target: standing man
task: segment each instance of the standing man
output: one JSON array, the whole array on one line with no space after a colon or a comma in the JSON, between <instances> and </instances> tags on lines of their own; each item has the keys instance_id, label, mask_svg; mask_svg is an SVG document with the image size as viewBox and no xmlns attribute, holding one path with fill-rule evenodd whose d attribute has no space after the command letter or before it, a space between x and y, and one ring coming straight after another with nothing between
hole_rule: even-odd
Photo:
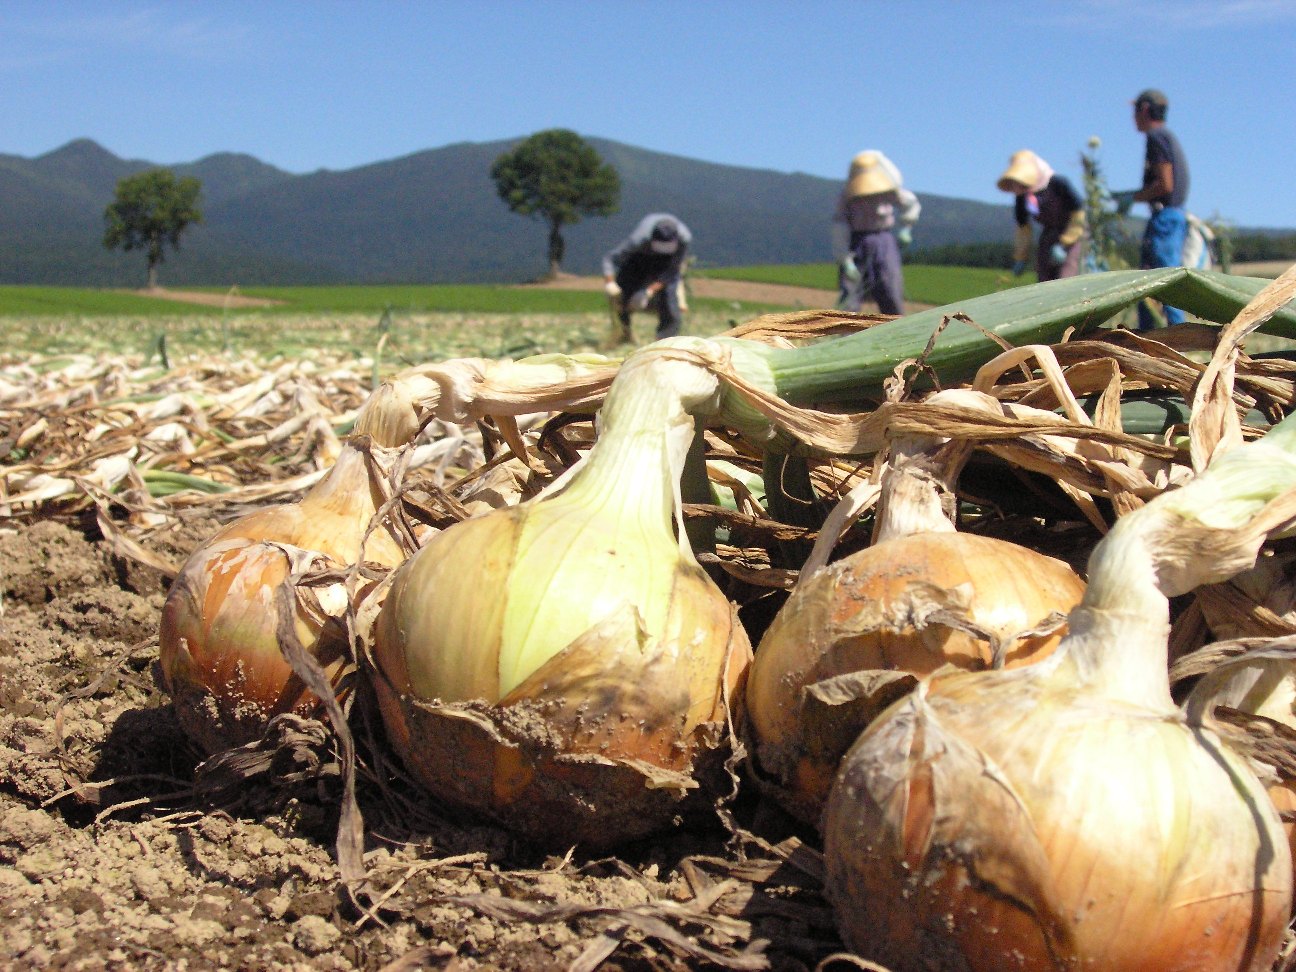
<instances>
[{"instance_id":1,"label":"standing man","mask_svg":"<svg viewBox=\"0 0 1296 972\"><path fill-rule=\"evenodd\" d=\"M900 172L881 152L870 150L859 153L853 159L833 217L833 257L839 261L839 308L858 313L866 292L876 302L881 314L903 315L903 283L900 248L911 243L913 224L917 221L921 208L917 196L903 188Z\"/></svg>"},{"instance_id":2,"label":"standing man","mask_svg":"<svg viewBox=\"0 0 1296 972\"><path fill-rule=\"evenodd\" d=\"M1165 124L1169 101L1163 92L1149 88L1139 94L1133 103L1135 128L1147 136L1142 186L1139 190L1115 194L1119 213L1127 214L1133 202L1148 202L1151 212L1141 244L1140 263L1141 268L1181 266L1187 223L1185 207L1189 189L1189 172L1186 158L1178 140ZM1138 330L1149 330L1155 326L1155 319L1145 302L1140 302L1138 310ZM1183 323L1184 311L1164 305L1166 325Z\"/></svg>"},{"instance_id":3,"label":"standing man","mask_svg":"<svg viewBox=\"0 0 1296 972\"><path fill-rule=\"evenodd\" d=\"M690 230L677 218L668 213L651 213L643 218L627 238L603 257L602 266L606 293L615 302L624 340L631 340L630 316L632 311L646 309L651 301L656 297L658 314L657 340L679 334L682 321L679 293L682 272L691 238Z\"/></svg>"}]
</instances>

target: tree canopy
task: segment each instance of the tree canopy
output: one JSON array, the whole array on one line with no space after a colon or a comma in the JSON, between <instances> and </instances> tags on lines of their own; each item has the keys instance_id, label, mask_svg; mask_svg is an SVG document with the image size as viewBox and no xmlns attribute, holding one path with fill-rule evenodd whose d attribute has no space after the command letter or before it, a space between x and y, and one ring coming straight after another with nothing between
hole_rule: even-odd
<instances>
[{"instance_id":1,"label":"tree canopy","mask_svg":"<svg viewBox=\"0 0 1296 972\"><path fill-rule=\"evenodd\" d=\"M170 169L157 168L123 178L117 182L114 201L106 208L104 215L106 227L103 242L108 249L145 250L147 259L147 286L156 288L158 267L163 262L166 247L178 248L181 235L190 224L202 223L203 217L198 205L201 188L200 180L192 177L178 179Z\"/></svg>"},{"instance_id":2,"label":"tree canopy","mask_svg":"<svg viewBox=\"0 0 1296 972\"><path fill-rule=\"evenodd\" d=\"M556 277L560 270L565 248L561 231L563 226L577 223L586 215L608 216L619 210L621 184L616 169L603 161L594 148L576 133L565 129L551 129L536 133L496 159L490 170L499 195L514 213L545 221L549 227L548 252L549 274Z\"/></svg>"}]
</instances>

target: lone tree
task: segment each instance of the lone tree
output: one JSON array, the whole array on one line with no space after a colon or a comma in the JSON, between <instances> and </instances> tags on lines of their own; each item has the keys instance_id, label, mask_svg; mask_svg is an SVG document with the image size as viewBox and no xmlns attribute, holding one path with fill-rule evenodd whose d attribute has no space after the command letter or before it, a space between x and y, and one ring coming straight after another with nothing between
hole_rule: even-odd
<instances>
[{"instance_id":1,"label":"lone tree","mask_svg":"<svg viewBox=\"0 0 1296 972\"><path fill-rule=\"evenodd\" d=\"M127 250L146 249L148 270L147 287L156 288L158 267L164 259L166 245L178 249L180 236L190 224L203 222L203 216L197 205L202 186L198 179L191 177L177 179L171 169L159 168L123 178L117 182L114 201L106 208L104 215L106 226L103 242L106 248Z\"/></svg>"},{"instance_id":2,"label":"lone tree","mask_svg":"<svg viewBox=\"0 0 1296 972\"><path fill-rule=\"evenodd\" d=\"M490 171L499 195L515 213L545 221L549 227L548 248L549 276L558 276L565 250L561 227L577 223L585 215L607 216L619 210L620 178L615 168L604 162L595 150L575 132L564 129L551 129L536 133L495 160Z\"/></svg>"}]
</instances>

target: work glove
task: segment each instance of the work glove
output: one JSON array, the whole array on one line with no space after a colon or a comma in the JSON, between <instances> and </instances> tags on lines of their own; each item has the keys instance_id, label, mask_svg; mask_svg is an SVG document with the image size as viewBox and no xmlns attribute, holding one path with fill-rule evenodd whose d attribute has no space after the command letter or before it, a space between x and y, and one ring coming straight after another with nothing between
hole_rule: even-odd
<instances>
[{"instance_id":1,"label":"work glove","mask_svg":"<svg viewBox=\"0 0 1296 972\"><path fill-rule=\"evenodd\" d=\"M897 230L895 235L899 244L902 248L907 248L912 242L912 231L907 225Z\"/></svg>"},{"instance_id":2,"label":"work glove","mask_svg":"<svg viewBox=\"0 0 1296 972\"><path fill-rule=\"evenodd\" d=\"M1113 201L1116 205L1116 210L1119 215L1124 216L1128 215L1134 202L1135 191L1120 191L1112 194Z\"/></svg>"},{"instance_id":3,"label":"work glove","mask_svg":"<svg viewBox=\"0 0 1296 972\"><path fill-rule=\"evenodd\" d=\"M633 311L642 311L646 309L651 298L651 296L647 289L637 291L633 294L628 303L629 309Z\"/></svg>"},{"instance_id":4,"label":"work glove","mask_svg":"<svg viewBox=\"0 0 1296 972\"><path fill-rule=\"evenodd\" d=\"M846 254L841 261L841 270L844 277L851 282L857 282L861 280L862 276L855 262L852 254Z\"/></svg>"},{"instance_id":5,"label":"work glove","mask_svg":"<svg viewBox=\"0 0 1296 972\"><path fill-rule=\"evenodd\" d=\"M1067 256L1067 250L1059 243L1054 243L1050 249L1050 260L1052 265L1056 267L1065 263Z\"/></svg>"},{"instance_id":6,"label":"work glove","mask_svg":"<svg viewBox=\"0 0 1296 972\"><path fill-rule=\"evenodd\" d=\"M607 280L604 285L604 290L606 295L611 298L616 298L621 296L622 290L615 280Z\"/></svg>"},{"instance_id":7,"label":"work glove","mask_svg":"<svg viewBox=\"0 0 1296 972\"><path fill-rule=\"evenodd\" d=\"M1011 270L1013 276L1021 276L1025 270L1026 264L1024 260L1017 260L1013 262Z\"/></svg>"}]
</instances>

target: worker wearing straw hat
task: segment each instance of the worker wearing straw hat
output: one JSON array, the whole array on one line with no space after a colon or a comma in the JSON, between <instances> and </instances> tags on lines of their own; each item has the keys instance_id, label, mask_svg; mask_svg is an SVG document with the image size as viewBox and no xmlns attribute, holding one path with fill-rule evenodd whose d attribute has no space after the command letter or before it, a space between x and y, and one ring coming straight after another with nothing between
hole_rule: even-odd
<instances>
[{"instance_id":1,"label":"worker wearing straw hat","mask_svg":"<svg viewBox=\"0 0 1296 972\"><path fill-rule=\"evenodd\" d=\"M1082 200L1069 180L1058 174L1032 150L1021 150L1011 156L1008 168L998 180L998 188L1015 196L1014 215L1018 227L1015 240L1013 274L1021 275L1032 244L1032 220L1040 224L1040 234L1035 250L1035 263L1038 280L1045 281L1073 276L1078 274L1083 254L1086 219Z\"/></svg>"},{"instance_id":2,"label":"worker wearing straw hat","mask_svg":"<svg viewBox=\"0 0 1296 972\"><path fill-rule=\"evenodd\" d=\"M853 159L833 217L833 255L839 262L840 308L854 312L859 311L865 295L871 296L883 314L903 314L903 283L900 246L910 244L912 228L922 208L915 194L903 188L901 175L896 166L879 151L869 150L857 154Z\"/></svg>"},{"instance_id":3,"label":"worker wearing straw hat","mask_svg":"<svg viewBox=\"0 0 1296 972\"><path fill-rule=\"evenodd\" d=\"M1113 194L1119 213L1126 215L1134 202L1147 202L1151 211L1141 244L1140 263L1141 268L1182 266L1184 245L1188 224L1185 206L1189 188L1189 175L1186 157L1178 140L1165 124L1168 102L1166 95L1157 89L1145 89L1133 101L1135 128L1146 135L1145 159L1141 189ZM1156 321L1146 301L1140 301L1138 311L1138 329L1143 330L1154 328ZM1166 325L1183 323L1184 312L1166 305L1163 309Z\"/></svg>"}]
</instances>

